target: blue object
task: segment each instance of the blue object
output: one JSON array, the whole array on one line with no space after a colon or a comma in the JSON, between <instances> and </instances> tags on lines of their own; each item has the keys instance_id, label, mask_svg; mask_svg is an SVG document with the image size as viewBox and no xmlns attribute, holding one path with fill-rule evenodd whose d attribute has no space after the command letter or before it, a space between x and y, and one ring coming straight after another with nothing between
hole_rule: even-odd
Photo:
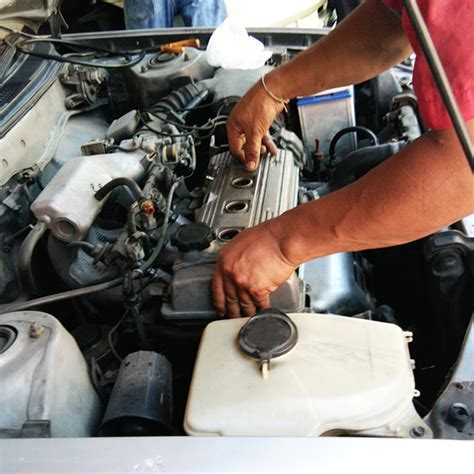
<instances>
[{"instance_id":1,"label":"blue object","mask_svg":"<svg viewBox=\"0 0 474 474\"><path fill-rule=\"evenodd\" d=\"M180 14L186 27L215 27L222 23L227 16L227 11L224 0L124 0L124 8L125 22L127 29L172 28L175 15Z\"/></svg>"},{"instance_id":2,"label":"blue object","mask_svg":"<svg viewBox=\"0 0 474 474\"><path fill-rule=\"evenodd\" d=\"M352 97L351 91L348 88L347 90L326 94L301 98L297 100L297 106L303 106L316 104L344 99Z\"/></svg>"}]
</instances>

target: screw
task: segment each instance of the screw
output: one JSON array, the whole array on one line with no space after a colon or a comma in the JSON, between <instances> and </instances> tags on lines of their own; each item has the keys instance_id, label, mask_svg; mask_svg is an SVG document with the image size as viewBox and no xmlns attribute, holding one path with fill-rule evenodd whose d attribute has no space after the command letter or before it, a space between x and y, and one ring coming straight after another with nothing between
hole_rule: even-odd
<instances>
[{"instance_id":1,"label":"screw","mask_svg":"<svg viewBox=\"0 0 474 474\"><path fill-rule=\"evenodd\" d=\"M43 326L36 322L32 322L29 329L29 334L31 338L37 338L41 336L44 332L44 330L45 330Z\"/></svg>"},{"instance_id":2,"label":"screw","mask_svg":"<svg viewBox=\"0 0 474 474\"><path fill-rule=\"evenodd\" d=\"M458 432L462 432L467 425L471 422L472 418L472 412L469 407L462 403L454 403L449 407L447 415L447 420L450 424L456 428Z\"/></svg>"},{"instance_id":3,"label":"screw","mask_svg":"<svg viewBox=\"0 0 474 474\"><path fill-rule=\"evenodd\" d=\"M410 435L415 438L420 438L424 436L426 432L425 428L424 427L420 425L415 427L410 431Z\"/></svg>"}]
</instances>

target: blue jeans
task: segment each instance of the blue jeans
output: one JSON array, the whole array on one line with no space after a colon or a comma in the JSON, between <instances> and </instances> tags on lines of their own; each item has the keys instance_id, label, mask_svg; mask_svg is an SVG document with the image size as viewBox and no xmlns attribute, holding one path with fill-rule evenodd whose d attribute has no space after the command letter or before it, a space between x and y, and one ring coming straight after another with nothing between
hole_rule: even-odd
<instances>
[{"instance_id":1,"label":"blue jeans","mask_svg":"<svg viewBox=\"0 0 474 474\"><path fill-rule=\"evenodd\" d=\"M177 13L181 15L186 26L201 26L214 27L219 25L227 17L227 12L224 0L124 0L124 6L125 24L128 29L163 28L168 28L173 26L174 17Z\"/></svg>"}]
</instances>

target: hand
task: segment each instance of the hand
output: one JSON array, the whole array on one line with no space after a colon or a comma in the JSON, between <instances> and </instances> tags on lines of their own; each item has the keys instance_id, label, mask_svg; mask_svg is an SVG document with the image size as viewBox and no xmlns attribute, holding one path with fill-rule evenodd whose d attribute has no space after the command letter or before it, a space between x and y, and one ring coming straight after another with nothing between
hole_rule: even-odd
<instances>
[{"instance_id":1,"label":"hand","mask_svg":"<svg viewBox=\"0 0 474 474\"><path fill-rule=\"evenodd\" d=\"M215 308L221 317L225 315L234 318L245 316L252 316L260 309L268 308L270 304L269 295L291 276L297 265L291 263L283 254L278 237L272 228L272 220L243 231L221 250L212 282L212 290Z\"/></svg>"},{"instance_id":2,"label":"hand","mask_svg":"<svg viewBox=\"0 0 474 474\"><path fill-rule=\"evenodd\" d=\"M278 152L275 145L268 134L268 130L276 116L283 110L283 105L271 98L266 92L259 81L239 102L233 110L227 121L227 133L231 153L244 163L247 171L252 171L257 168L262 152L268 151L274 155Z\"/></svg>"}]
</instances>

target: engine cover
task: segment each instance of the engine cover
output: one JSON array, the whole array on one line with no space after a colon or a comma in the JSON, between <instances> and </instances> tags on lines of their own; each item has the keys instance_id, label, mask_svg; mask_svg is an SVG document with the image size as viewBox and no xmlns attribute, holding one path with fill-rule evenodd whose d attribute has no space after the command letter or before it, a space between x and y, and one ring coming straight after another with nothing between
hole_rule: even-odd
<instances>
[{"instance_id":1,"label":"engine cover","mask_svg":"<svg viewBox=\"0 0 474 474\"><path fill-rule=\"evenodd\" d=\"M195 251L184 253L181 259L175 263L173 270L174 277L170 288L169 301L163 305L162 312L166 319L212 319L216 317L212 302L211 291L211 281L219 251L227 243L241 231L275 217L296 206L299 180L299 170L295 153L289 150L280 150L275 157L267 156L263 157L257 171L247 172L242 165L228 152L213 156L208 167L206 190L203 206L196 213L197 220L205 223L215 231L216 239L209 248L201 252ZM271 295L271 305L286 312L299 311L304 307L304 295L302 283L295 273L282 285Z\"/></svg>"}]
</instances>

